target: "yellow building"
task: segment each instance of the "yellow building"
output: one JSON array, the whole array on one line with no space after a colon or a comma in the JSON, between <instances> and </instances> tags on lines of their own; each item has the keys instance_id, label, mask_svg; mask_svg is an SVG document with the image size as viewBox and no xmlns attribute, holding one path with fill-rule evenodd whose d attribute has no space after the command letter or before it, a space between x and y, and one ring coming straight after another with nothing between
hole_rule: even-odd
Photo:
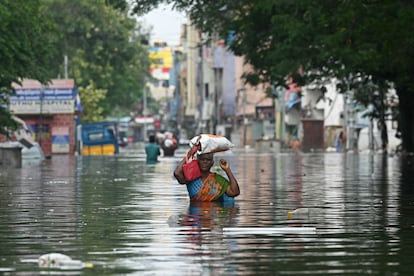
<instances>
[{"instance_id":1,"label":"yellow building","mask_svg":"<svg viewBox=\"0 0 414 276\"><path fill-rule=\"evenodd\" d=\"M153 77L160 80L169 80L169 74L173 64L173 57L172 48L168 46L165 42L159 41L155 41L153 45L149 50L149 56L151 64L150 65L150 72Z\"/></svg>"},{"instance_id":2,"label":"yellow building","mask_svg":"<svg viewBox=\"0 0 414 276\"><path fill-rule=\"evenodd\" d=\"M149 49L150 67L150 73L156 81L149 84L151 93L154 98L158 100L169 98L172 96L173 86L172 88L169 82L170 78L170 72L172 68L173 64L173 49L164 42L160 40L155 40L153 46Z\"/></svg>"}]
</instances>

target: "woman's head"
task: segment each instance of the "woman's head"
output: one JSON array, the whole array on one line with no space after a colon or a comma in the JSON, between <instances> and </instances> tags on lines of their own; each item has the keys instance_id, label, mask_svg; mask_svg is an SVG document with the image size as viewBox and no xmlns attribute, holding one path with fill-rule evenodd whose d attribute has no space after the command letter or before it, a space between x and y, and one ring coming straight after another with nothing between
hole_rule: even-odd
<instances>
[{"instance_id":1,"label":"woman's head","mask_svg":"<svg viewBox=\"0 0 414 276\"><path fill-rule=\"evenodd\" d=\"M208 153L204 154L199 154L197 157L199 164L200 169L202 172L209 171L212 166L213 166L214 162L214 154L212 153Z\"/></svg>"}]
</instances>

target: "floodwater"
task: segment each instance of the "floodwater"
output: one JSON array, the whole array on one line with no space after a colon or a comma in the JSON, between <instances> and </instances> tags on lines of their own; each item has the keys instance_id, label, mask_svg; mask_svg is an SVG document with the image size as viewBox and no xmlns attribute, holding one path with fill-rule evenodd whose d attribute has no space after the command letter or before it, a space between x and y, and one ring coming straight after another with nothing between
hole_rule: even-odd
<instances>
[{"instance_id":1,"label":"floodwater","mask_svg":"<svg viewBox=\"0 0 414 276\"><path fill-rule=\"evenodd\" d=\"M178 184L172 177L173 170L184 154L184 149L171 158L162 157L157 165L146 165L144 151L136 149L123 152L117 156L106 157L56 156L39 164L26 164L20 169L0 170L0 274L9 275L296 275L337 275L341 274L410 275L414 270L414 192L413 159L378 154L304 153L257 153L252 150L239 150L217 154L214 159L225 158L229 160L241 188L241 194L234 204L225 205L218 203L190 204L184 186ZM62 253L76 260L92 263L94 267L63 269L40 269L37 263L39 256L49 253ZM298 208L309 208L308 216L288 218L287 213Z\"/></svg>"}]
</instances>

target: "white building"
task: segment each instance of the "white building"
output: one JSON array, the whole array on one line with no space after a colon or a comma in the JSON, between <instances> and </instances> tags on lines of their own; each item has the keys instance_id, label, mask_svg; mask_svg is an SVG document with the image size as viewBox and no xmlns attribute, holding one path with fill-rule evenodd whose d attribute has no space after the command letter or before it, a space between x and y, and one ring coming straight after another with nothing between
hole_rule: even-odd
<instances>
[{"instance_id":1,"label":"white building","mask_svg":"<svg viewBox=\"0 0 414 276\"><path fill-rule=\"evenodd\" d=\"M301 102L302 118L322 119L324 123L324 140L325 148L330 149L334 149L336 145L336 140L340 131L345 130L347 134L346 149L351 150L355 148L359 151L369 150L372 146L375 151L381 149L381 133L378 127L378 121L363 116L370 112L369 108L356 103L352 98L352 91L344 94L339 93L337 86L338 82L335 78L321 84L315 85L309 85L302 88L302 98ZM388 109L386 112L386 121L388 137L388 151L394 151L401 141L396 136L396 122L392 117L392 112ZM397 100L395 90L390 90L387 96L386 103ZM300 135L303 135L303 130L299 125Z\"/></svg>"}]
</instances>

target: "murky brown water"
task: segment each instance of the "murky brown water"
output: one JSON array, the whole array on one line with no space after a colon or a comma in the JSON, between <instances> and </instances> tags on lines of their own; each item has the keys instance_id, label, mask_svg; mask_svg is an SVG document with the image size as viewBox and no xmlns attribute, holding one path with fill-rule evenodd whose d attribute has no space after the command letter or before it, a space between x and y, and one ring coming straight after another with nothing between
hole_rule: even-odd
<instances>
[{"instance_id":1,"label":"murky brown water","mask_svg":"<svg viewBox=\"0 0 414 276\"><path fill-rule=\"evenodd\" d=\"M309 154L285 153L274 155L241 150L219 154L229 160L243 192L231 206L215 203L190 204L184 186L178 184L172 177L172 171L183 155L183 151L178 152L176 158L162 158L158 165L146 165L143 150L132 150L113 157L55 157L40 164L25 164L22 169L0 170L0 275L33 275L46 274L69 275L244 275L296 274L328 275L349 274L409 275L414 269L414 177L411 171L412 163L399 157L385 157L381 155L322 153ZM93 263L95 267L70 270L40 270L35 262L40 255L52 252L64 253L74 259ZM287 219L287 212L300 207L310 208L310 216L303 219Z\"/></svg>"}]
</instances>

